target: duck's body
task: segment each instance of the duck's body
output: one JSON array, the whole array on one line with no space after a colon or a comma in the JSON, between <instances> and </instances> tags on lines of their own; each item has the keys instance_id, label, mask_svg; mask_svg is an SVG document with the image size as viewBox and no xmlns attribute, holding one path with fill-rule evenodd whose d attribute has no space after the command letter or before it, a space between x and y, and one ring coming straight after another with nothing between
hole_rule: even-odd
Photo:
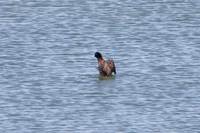
<instances>
[{"instance_id":1,"label":"duck's body","mask_svg":"<svg viewBox=\"0 0 200 133\"><path fill-rule=\"evenodd\" d=\"M112 76L112 73L116 74L116 70L114 61L112 59L108 60L104 60L104 59L100 53L98 52L96 52L95 55L96 59L97 57L98 63L98 69L101 76Z\"/></svg>"}]
</instances>

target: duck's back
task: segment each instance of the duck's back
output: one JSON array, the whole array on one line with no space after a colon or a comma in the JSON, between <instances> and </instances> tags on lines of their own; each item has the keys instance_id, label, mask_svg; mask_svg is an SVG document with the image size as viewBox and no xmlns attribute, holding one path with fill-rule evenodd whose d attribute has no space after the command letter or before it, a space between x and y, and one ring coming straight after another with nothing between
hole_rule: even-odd
<instances>
[{"instance_id":1,"label":"duck's back","mask_svg":"<svg viewBox=\"0 0 200 133\"><path fill-rule=\"evenodd\" d=\"M113 71L116 75L116 70L114 62L111 58L110 60L105 61L104 63L99 66L99 70L101 75L104 76L111 76Z\"/></svg>"}]
</instances>

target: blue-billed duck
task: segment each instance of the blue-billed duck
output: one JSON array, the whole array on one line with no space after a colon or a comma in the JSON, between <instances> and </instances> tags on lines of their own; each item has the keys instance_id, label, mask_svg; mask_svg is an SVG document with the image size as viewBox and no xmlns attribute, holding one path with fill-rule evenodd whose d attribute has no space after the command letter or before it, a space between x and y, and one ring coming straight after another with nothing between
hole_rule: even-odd
<instances>
[{"instance_id":1,"label":"blue-billed duck","mask_svg":"<svg viewBox=\"0 0 200 133\"><path fill-rule=\"evenodd\" d=\"M101 76L112 76L112 73L116 74L116 70L114 61L112 59L106 60L105 61L101 53L97 52L96 52L94 56L97 58L98 64L98 69Z\"/></svg>"}]
</instances>

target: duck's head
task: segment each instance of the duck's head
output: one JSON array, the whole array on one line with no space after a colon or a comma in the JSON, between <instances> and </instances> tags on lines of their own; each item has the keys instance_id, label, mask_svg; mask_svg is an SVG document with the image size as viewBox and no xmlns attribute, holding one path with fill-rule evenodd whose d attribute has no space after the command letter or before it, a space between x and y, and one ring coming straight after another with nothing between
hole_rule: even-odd
<instances>
[{"instance_id":1,"label":"duck's head","mask_svg":"<svg viewBox=\"0 0 200 133\"><path fill-rule=\"evenodd\" d=\"M94 56L98 59L102 59L103 58L101 54L102 53L96 52Z\"/></svg>"}]
</instances>

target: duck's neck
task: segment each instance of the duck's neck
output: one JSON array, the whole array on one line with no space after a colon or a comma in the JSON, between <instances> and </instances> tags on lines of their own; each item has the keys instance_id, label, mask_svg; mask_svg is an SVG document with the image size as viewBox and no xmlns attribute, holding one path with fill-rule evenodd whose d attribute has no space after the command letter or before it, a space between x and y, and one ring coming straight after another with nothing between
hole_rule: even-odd
<instances>
[{"instance_id":1,"label":"duck's neck","mask_svg":"<svg viewBox=\"0 0 200 133\"><path fill-rule=\"evenodd\" d=\"M104 64L104 62L105 62L103 58L99 58L98 61L99 66L100 65Z\"/></svg>"}]
</instances>

